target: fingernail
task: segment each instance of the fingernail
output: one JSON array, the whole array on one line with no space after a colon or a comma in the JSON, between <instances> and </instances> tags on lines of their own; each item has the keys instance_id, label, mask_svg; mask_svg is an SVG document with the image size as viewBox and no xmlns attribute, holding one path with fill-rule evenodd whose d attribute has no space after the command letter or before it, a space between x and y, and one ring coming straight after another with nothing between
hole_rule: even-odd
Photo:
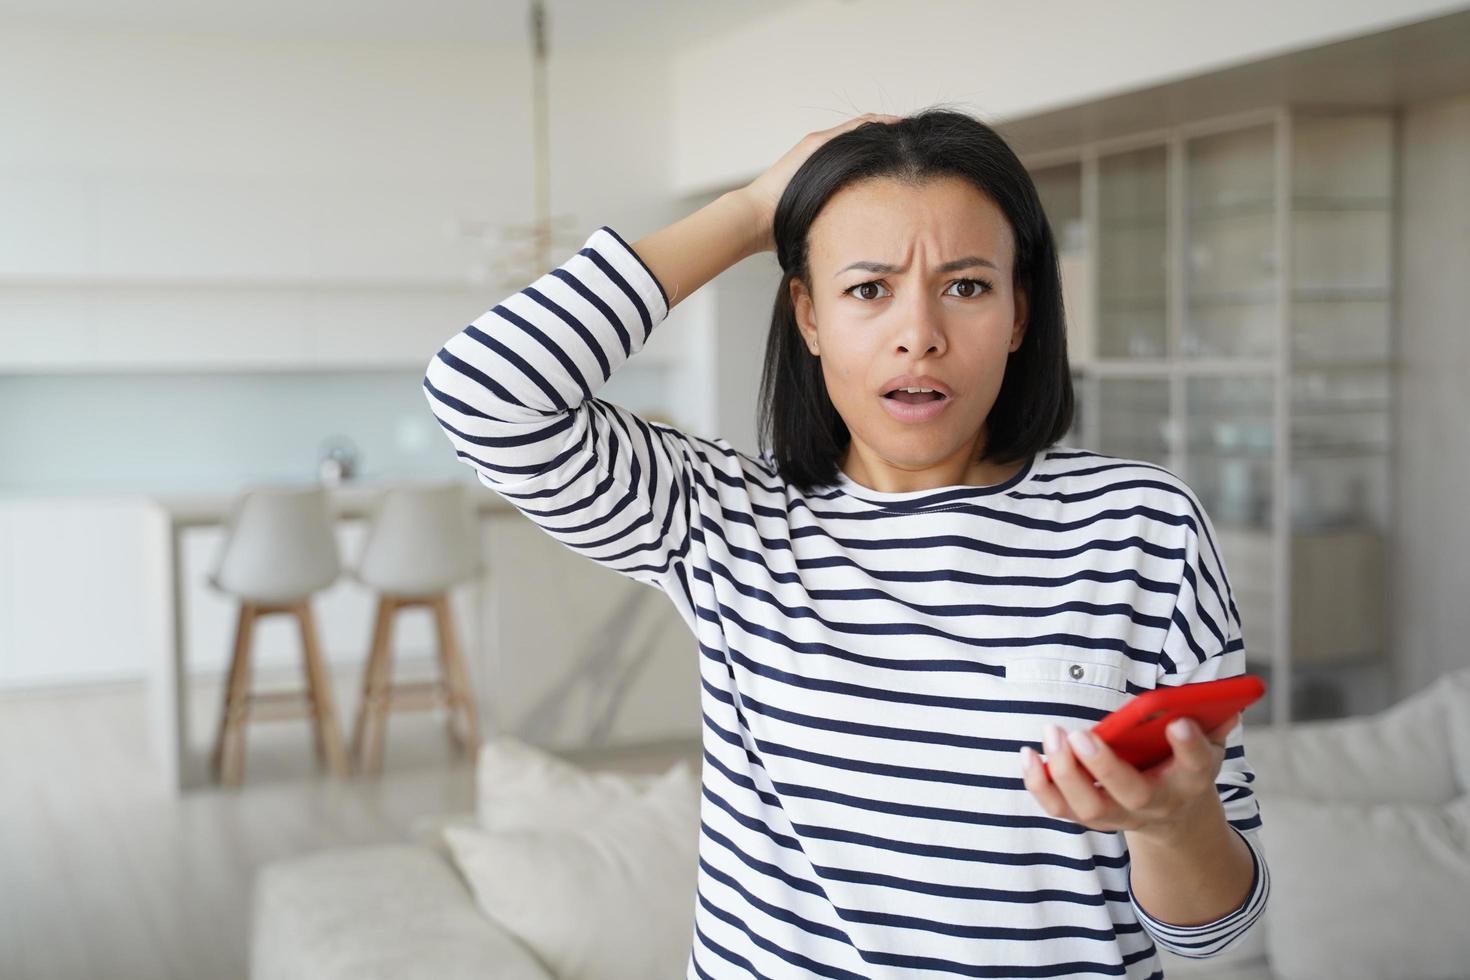
<instances>
[{"instance_id":1,"label":"fingernail","mask_svg":"<svg viewBox=\"0 0 1470 980\"><path fill-rule=\"evenodd\" d=\"M1060 751L1062 734L1059 726L1049 724L1045 728L1043 734L1043 745L1045 750L1049 756L1054 755Z\"/></svg>"},{"instance_id":2,"label":"fingernail","mask_svg":"<svg viewBox=\"0 0 1470 980\"><path fill-rule=\"evenodd\" d=\"M1092 757L1097 752L1095 741L1089 733L1081 730L1074 730L1069 736L1069 741L1076 753L1083 757Z\"/></svg>"},{"instance_id":3,"label":"fingernail","mask_svg":"<svg viewBox=\"0 0 1470 980\"><path fill-rule=\"evenodd\" d=\"M1023 746L1020 751L1021 763L1023 771L1029 774L1035 766L1035 752L1028 746Z\"/></svg>"},{"instance_id":4,"label":"fingernail","mask_svg":"<svg viewBox=\"0 0 1470 980\"><path fill-rule=\"evenodd\" d=\"M1192 733L1190 724L1188 720L1184 718L1178 718L1169 725L1169 733L1175 737L1182 740L1190 737Z\"/></svg>"}]
</instances>

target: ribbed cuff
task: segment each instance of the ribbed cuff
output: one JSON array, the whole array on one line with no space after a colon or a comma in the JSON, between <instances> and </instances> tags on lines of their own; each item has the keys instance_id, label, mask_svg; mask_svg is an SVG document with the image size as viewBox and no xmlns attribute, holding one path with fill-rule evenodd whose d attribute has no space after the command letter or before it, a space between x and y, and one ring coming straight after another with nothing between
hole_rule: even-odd
<instances>
[{"instance_id":1,"label":"ribbed cuff","mask_svg":"<svg viewBox=\"0 0 1470 980\"><path fill-rule=\"evenodd\" d=\"M1171 952L1187 958L1206 958L1222 952L1240 938L1257 922L1264 910L1270 888L1269 870L1259 847L1250 835L1242 832L1232 824L1231 828L1248 845L1253 861L1252 885L1244 904L1214 922L1193 926L1179 926L1162 922L1146 912L1136 900L1129 879L1129 898L1137 916L1158 945Z\"/></svg>"}]
</instances>

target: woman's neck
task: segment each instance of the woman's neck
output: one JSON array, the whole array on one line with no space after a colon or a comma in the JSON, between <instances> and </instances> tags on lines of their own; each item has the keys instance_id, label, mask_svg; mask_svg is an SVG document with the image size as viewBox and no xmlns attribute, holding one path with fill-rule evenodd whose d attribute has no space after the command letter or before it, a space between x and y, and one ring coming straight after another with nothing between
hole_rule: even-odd
<instances>
[{"instance_id":1,"label":"woman's neck","mask_svg":"<svg viewBox=\"0 0 1470 980\"><path fill-rule=\"evenodd\" d=\"M1002 483L1011 478L1025 465L1024 461L1001 463L975 459L968 448L950 459L919 467L908 467L892 463L869 450L850 444L839 467L847 477L860 485L881 493L899 493L926 490L960 485L989 486Z\"/></svg>"}]
</instances>

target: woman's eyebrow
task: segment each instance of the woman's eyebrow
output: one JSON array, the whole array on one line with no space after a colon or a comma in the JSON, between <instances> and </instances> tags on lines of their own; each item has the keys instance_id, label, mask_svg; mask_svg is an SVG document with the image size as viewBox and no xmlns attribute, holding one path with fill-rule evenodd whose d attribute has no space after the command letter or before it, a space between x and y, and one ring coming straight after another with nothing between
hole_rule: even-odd
<instances>
[{"instance_id":1,"label":"woman's eyebrow","mask_svg":"<svg viewBox=\"0 0 1470 980\"><path fill-rule=\"evenodd\" d=\"M974 256L970 256L946 262L936 270L941 273L956 271L974 266L986 266L999 272L998 266L986 259ZM838 271L834 276L855 269L884 274L904 271L904 267L899 267L873 261L859 261L851 264Z\"/></svg>"}]
</instances>

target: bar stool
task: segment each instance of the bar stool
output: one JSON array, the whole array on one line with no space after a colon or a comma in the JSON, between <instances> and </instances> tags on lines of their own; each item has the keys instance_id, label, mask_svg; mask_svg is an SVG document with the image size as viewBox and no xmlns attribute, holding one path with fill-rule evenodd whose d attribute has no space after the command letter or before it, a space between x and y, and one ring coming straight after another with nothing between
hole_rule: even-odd
<instances>
[{"instance_id":1,"label":"bar stool","mask_svg":"<svg viewBox=\"0 0 1470 980\"><path fill-rule=\"evenodd\" d=\"M330 679L321 654L310 603L310 595L330 585L339 575L340 559L323 488L258 488L246 492L235 502L210 585L240 600L235 640L218 737L212 759L214 776L226 785L239 785L242 774L246 720L311 717L316 754L336 776L346 776L348 767L333 702ZM251 693L251 638L256 620L274 614L289 614L298 619L307 687L304 691Z\"/></svg>"},{"instance_id":2,"label":"bar stool","mask_svg":"<svg viewBox=\"0 0 1470 980\"><path fill-rule=\"evenodd\" d=\"M447 707L450 740L474 758L480 739L475 701L456 633L449 600L450 588L481 574L478 525L473 518L461 482L396 487L385 491L374 510L360 560L349 574L379 594L371 648L363 679L363 691L350 747L360 772L380 773L389 710ZM408 684L392 682L391 637L395 615L402 609L425 606L434 613L440 677L435 681Z\"/></svg>"}]
</instances>

